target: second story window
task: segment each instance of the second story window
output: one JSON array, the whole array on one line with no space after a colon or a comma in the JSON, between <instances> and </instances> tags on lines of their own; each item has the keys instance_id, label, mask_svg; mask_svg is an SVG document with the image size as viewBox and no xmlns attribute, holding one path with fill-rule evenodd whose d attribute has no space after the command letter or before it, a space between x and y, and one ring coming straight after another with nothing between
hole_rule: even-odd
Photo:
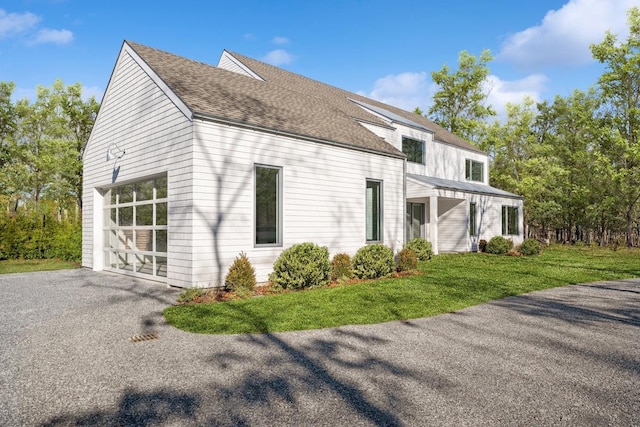
<instances>
[{"instance_id":1,"label":"second story window","mask_svg":"<svg viewBox=\"0 0 640 427\"><path fill-rule=\"evenodd\" d=\"M476 161L470 159L466 159L465 172L465 176L466 180L481 182L484 182L484 167L483 169L484 163Z\"/></svg>"},{"instance_id":2,"label":"second story window","mask_svg":"<svg viewBox=\"0 0 640 427\"><path fill-rule=\"evenodd\" d=\"M419 140L403 137L402 140L402 151L407 157L407 161L415 163L424 164L424 142Z\"/></svg>"}]
</instances>

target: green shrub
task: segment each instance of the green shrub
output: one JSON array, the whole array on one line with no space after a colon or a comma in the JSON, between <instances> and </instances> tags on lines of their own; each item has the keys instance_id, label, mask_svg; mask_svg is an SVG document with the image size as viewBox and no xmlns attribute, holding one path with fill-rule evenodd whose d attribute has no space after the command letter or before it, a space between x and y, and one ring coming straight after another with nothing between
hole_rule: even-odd
<instances>
[{"instance_id":1,"label":"green shrub","mask_svg":"<svg viewBox=\"0 0 640 427\"><path fill-rule=\"evenodd\" d=\"M58 218L56 205L50 202L41 202L39 207L20 208L17 212L8 213L4 210L0 210L0 259L38 259L57 258L69 261L80 261L82 246L81 247L82 236L81 223L79 219L65 218Z\"/></svg>"},{"instance_id":2,"label":"green shrub","mask_svg":"<svg viewBox=\"0 0 640 427\"><path fill-rule=\"evenodd\" d=\"M335 281L340 279L344 280L347 279L351 279L353 276L353 271L351 263L351 258L348 254L344 253L339 253L334 256L331 262L331 280Z\"/></svg>"},{"instance_id":3,"label":"green shrub","mask_svg":"<svg viewBox=\"0 0 640 427\"><path fill-rule=\"evenodd\" d=\"M282 252L274 264L273 271L269 276L272 285L285 289L301 289L316 286L324 286L329 283L331 268L328 249L327 247L321 247L315 244L307 242L307 243L296 244Z\"/></svg>"},{"instance_id":4,"label":"green shrub","mask_svg":"<svg viewBox=\"0 0 640 427\"><path fill-rule=\"evenodd\" d=\"M207 293L207 289L197 288L187 288L180 293L177 299L177 303L187 303L192 302L203 296Z\"/></svg>"},{"instance_id":5,"label":"green shrub","mask_svg":"<svg viewBox=\"0 0 640 427\"><path fill-rule=\"evenodd\" d=\"M481 239L479 242L478 247L479 252L483 252L482 253L486 252L487 241L485 239Z\"/></svg>"},{"instance_id":6,"label":"green shrub","mask_svg":"<svg viewBox=\"0 0 640 427\"><path fill-rule=\"evenodd\" d=\"M507 254L512 247L513 246L513 242L501 236L495 236L490 239L486 246L486 252L488 253L501 255L503 254Z\"/></svg>"},{"instance_id":7,"label":"green shrub","mask_svg":"<svg viewBox=\"0 0 640 427\"><path fill-rule=\"evenodd\" d=\"M405 247L412 250L416 255L419 261L426 261L432 258L433 253L432 246L431 242L421 238L415 238L406 243Z\"/></svg>"},{"instance_id":8,"label":"green shrub","mask_svg":"<svg viewBox=\"0 0 640 427\"><path fill-rule=\"evenodd\" d=\"M358 278L367 279L383 277L393 272L395 265L393 250L381 244L373 244L360 248L353 257L352 264L354 273Z\"/></svg>"},{"instance_id":9,"label":"green shrub","mask_svg":"<svg viewBox=\"0 0 640 427\"><path fill-rule=\"evenodd\" d=\"M245 253L241 252L238 257L236 257L225 278L225 286L226 288L239 294L250 294L254 290L256 283L256 279L255 270Z\"/></svg>"},{"instance_id":10,"label":"green shrub","mask_svg":"<svg viewBox=\"0 0 640 427\"><path fill-rule=\"evenodd\" d=\"M539 255L541 250L541 245L537 240L533 239L525 239L520 246L518 251L523 255L528 256Z\"/></svg>"},{"instance_id":11,"label":"green shrub","mask_svg":"<svg viewBox=\"0 0 640 427\"><path fill-rule=\"evenodd\" d=\"M418 260L417 256L413 250L405 247L397 255L396 260L397 270L398 272L409 271L413 271L417 270L418 266Z\"/></svg>"}]
</instances>

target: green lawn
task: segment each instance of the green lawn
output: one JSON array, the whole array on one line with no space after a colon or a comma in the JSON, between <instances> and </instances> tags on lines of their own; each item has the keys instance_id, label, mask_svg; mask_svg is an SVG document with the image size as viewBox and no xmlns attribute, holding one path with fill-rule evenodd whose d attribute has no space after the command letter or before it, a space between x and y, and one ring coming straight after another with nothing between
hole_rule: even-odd
<instances>
[{"instance_id":1,"label":"green lawn","mask_svg":"<svg viewBox=\"0 0 640 427\"><path fill-rule=\"evenodd\" d=\"M6 260L0 261L0 274L42 271L79 268L79 263L67 261L49 259L47 260Z\"/></svg>"},{"instance_id":2,"label":"green lawn","mask_svg":"<svg viewBox=\"0 0 640 427\"><path fill-rule=\"evenodd\" d=\"M332 288L326 288L226 302L173 306L165 309L164 316L170 324L185 331L214 334L261 333L313 329L353 324L367 324L431 316L449 312L495 299L553 287L603 280L640 277L640 250L612 250L596 248L555 247L546 250L538 257L515 257L484 254L454 254L440 255L420 265L423 275L381 280Z\"/></svg>"}]
</instances>

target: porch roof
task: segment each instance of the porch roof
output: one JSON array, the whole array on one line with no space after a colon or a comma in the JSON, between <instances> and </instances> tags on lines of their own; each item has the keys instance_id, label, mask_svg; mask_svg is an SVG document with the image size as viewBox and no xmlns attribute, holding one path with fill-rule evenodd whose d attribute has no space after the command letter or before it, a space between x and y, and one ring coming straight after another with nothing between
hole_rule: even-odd
<instances>
[{"instance_id":1,"label":"porch roof","mask_svg":"<svg viewBox=\"0 0 640 427\"><path fill-rule=\"evenodd\" d=\"M415 174L407 174L407 178L417 181L420 184L428 186L430 189L447 190L459 191L467 193L481 194L518 199L522 199L522 197L512 193L484 184L475 183L451 180Z\"/></svg>"}]
</instances>

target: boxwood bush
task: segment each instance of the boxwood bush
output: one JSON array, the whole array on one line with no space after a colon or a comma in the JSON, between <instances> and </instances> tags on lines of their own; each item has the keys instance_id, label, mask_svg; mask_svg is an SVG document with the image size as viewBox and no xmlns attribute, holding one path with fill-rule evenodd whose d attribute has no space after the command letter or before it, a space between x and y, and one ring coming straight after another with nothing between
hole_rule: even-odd
<instances>
[{"instance_id":1,"label":"boxwood bush","mask_svg":"<svg viewBox=\"0 0 640 427\"><path fill-rule=\"evenodd\" d=\"M500 255L507 254L513 246L513 242L501 236L493 236L489 241L486 246L486 253L496 254Z\"/></svg>"},{"instance_id":2,"label":"boxwood bush","mask_svg":"<svg viewBox=\"0 0 640 427\"><path fill-rule=\"evenodd\" d=\"M273 272L269 275L269 279L273 286L285 289L299 289L308 288L314 286L324 286L328 284L330 279L331 265L329 259L329 252L327 247L321 247L313 243L307 242L296 244L282 252L276 261L273 267Z\"/></svg>"},{"instance_id":3,"label":"boxwood bush","mask_svg":"<svg viewBox=\"0 0 640 427\"><path fill-rule=\"evenodd\" d=\"M358 278L365 279L369 279L383 277L393 272L395 267L394 255L392 249L382 244L372 244L360 248L353 257L352 264L354 273Z\"/></svg>"},{"instance_id":4,"label":"boxwood bush","mask_svg":"<svg viewBox=\"0 0 640 427\"><path fill-rule=\"evenodd\" d=\"M539 255L541 250L541 245L537 240L533 239L525 239L520 246L518 251L523 255L528 256Z\"/></svg>"},{"instance_id":5,"label":"boxwood bush","mask_svg":"<svg viewBox=\"0 0 640 427\"><path fill-rule=\"evenodd\" d=\"M416 254L418 261L425 261L430 260L433 254L432 243L422 238L415 238L406 243L405 247L412 250Z\"/></svg>"}]
</instances>

